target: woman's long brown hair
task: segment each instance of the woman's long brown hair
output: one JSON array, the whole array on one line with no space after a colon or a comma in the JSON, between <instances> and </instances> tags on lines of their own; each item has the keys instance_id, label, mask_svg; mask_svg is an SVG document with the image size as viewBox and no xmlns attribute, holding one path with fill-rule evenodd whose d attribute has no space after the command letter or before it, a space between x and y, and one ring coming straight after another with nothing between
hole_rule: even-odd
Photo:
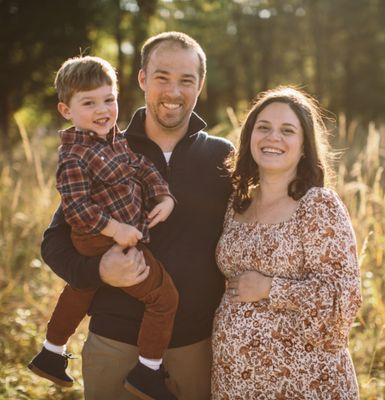
<instances>
[{"instance_id":1,"label":"woman's long brown hair","mask_svg":"<svg viewBox=\"0 0 385 400\"><path fill-rule=\"evenodd\" d=\"M293 111L299 119L304 135L304 155L298 163L296 176L288 186L288 195L297 201L312 187L323 187L330 177L331 171L328 163L331 157L327 140L327 130L323 121L321 110L316 100L301 90L288 86L282 86L259 94L255 103L249 112L241 130L239 150L229 157L226 164L230 172L234 189L234 197L233 208L238 213L243 213L251 203L251 190L259 181L259 175L258 166L252 156L250 146L251 136L258 114L271 103L279 102L287 104Z\"/></svg>"}]
</instances>

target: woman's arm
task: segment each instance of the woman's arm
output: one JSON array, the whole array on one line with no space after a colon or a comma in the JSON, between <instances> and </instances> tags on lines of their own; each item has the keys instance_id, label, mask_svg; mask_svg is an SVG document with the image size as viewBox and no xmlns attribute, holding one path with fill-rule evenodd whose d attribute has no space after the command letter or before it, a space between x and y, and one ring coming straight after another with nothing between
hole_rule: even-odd
<instances>
[{"instance_id":1,"label":"woman's arm","mask_svg":"<svg viewBox=\"0 0 385 400\"><path fill-rule=\"evenodd\" d=\"M298 329L302 329L304 340L311 345L317 345L321 343L330 350L346 345L348 334L361 303L359 266L358 262L355 237L347 211L341 200L331 189L316 189L308 201L306 215L302 221L304 258L307 275L306 280L297 280L273 277L269 297L272 310L295 312Z\"/></svg>"}]
</instances>

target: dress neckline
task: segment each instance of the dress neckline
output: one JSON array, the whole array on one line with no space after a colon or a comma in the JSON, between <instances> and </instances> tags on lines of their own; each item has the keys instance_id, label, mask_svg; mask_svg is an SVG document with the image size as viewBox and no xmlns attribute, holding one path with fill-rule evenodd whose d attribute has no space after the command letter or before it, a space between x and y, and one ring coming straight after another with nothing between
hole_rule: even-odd
<instances>
[{"instance_id":1,"label":"dress neckline","mask_svg":"<svg viewBox=\"0 0 385 400\"><path fill-rule=\"evenodd\" d=\"M232 221L239 225L249 226L272 227L278 227L283 226L290 223L295 220L296 217L299 211L302 207L303 200L308 196L309 192L314 188L312 186L298 201L298 203L296 208L289 218L283 221L272 223L260 223L258 220L249 222L245 222L237 221L235 218L235 211L232 205L233 201L232 201L230 206L231 208L231 212L230 216Z\"/></svg>"}]
</instances>

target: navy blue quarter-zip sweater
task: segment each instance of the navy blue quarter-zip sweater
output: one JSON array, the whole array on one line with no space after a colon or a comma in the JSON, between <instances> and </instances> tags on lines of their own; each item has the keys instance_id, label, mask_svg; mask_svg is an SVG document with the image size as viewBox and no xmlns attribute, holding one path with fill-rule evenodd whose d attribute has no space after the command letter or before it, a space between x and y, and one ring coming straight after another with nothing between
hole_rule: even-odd
<instances>
[{"instance_id":1,"label":"navy blue quarter-zip sweater","mask_svg":"<svg viewBox=\"0 0 385 400\"><path fill-rule=\"evenodd\" d=\"M223 278L215 263L215 247L222 229L223 219L227 203L231 190L230 180L223 168L223 162L233 147L227 140L210 136L202 130L207 126L194 112L191 117L187 133L175 146L168 166L160 147L147 137L144 130L145 107L135 113L125 133L127 140L133 151L144 155L152 161L169 184L171 191L178 201L173 212L167 220L152 229L149 247L170 274L179 292L180 301L175 321L170 347L177 347L191 344L210 336L213 315L223 292ZM90 330L99 335L135 345L143 313L143 304L129 296L119 289L103 284L100 279L99 272L100 257L89 258L79 255L73 247L70 238L70 228L64 220L60 207L44 235L42 246L42 256L46 263L60 276L71 285L77 288L98 287L89 312L91 316Z\"/></svg>"}]
</instances>

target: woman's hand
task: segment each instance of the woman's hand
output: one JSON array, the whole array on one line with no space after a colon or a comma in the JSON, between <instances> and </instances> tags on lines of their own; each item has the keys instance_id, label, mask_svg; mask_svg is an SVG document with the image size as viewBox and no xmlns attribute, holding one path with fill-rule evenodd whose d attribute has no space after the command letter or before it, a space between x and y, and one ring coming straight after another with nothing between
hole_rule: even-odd
<instances>
[{"instance_id":1,"label":"woman's hand","mask_svg":"<svg viewBox=\"0 0 385 400\"><path fill-rule=\"evenodd\" d=\"M235 303L244 302L256 302L264 298L268 298L270 291L272 282L272 278L264 275L256 271L248 271L232 278L228 281L227 292L229 294L231 302Z\"/></svg>"}]
</instances>

